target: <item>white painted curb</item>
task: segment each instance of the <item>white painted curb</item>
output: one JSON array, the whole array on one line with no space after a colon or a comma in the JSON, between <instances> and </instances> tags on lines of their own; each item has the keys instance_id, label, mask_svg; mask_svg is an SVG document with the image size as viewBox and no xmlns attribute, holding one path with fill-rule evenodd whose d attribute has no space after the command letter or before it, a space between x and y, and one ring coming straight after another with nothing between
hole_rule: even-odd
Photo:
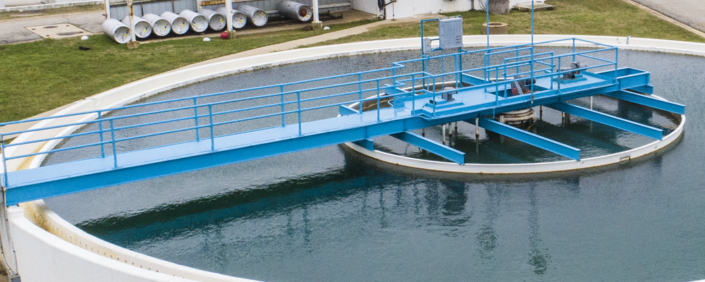
<instances>
[{"instance_id":1,"label":"white painted curb","mask_svg":"<svg viewBox=\"0 0 705 282\"><path fill-rule=\"evenodd\" d=\"M128 274L133 278L124 281L185 281L177 276L200 281L245 281L242 279L206 272L160 260L130 251L103 241L73 226L48 209L42 200L23 204L27 217L50 232L27 226L26 218L19 216L10 219L11 230L15 236L34 236L25 240L16 240L15 244L20 262L19 270L46 269L52 271L37 271L42 274L23 276L23 282L44 281L98 281L87 275L80 275L85 272L97 273L103 277L113 277L115 271ZM419 49L419 39L413 38L347 44L300 49L230 60L172 71L137 81L93 96L77 102L55 114L60 115L104 109L125 105L143 98L182 86L250 70L306 61L344 56ZM626 37L542 35L536 35L536 42L574 37L617 46L623 49L705 56L705 44L649 39L631 38L628 45ZM62 130L50 130L19 135L14 142L20 142L70 134L79 128L75 127ZM5 151L7 156L50 150L60 142L55 142L37 143L33 146L12 147ZM493 47L529 43L530 35L505 35L491 37ZM26 159L8 162L8 171L39 166L45 157L33 157ZM40 122L34 128L96 119L96 115L84 115ZM156 266L152 270L159 269L159 278L135 270L131 263ZM466 36L464 40L466 47L485 46L485 36ZM62 267L56 267L42 257L65 259L65 253L71 254L69 262ZM69 233L69 246L51 233L63 238ZM105 261L106 254L113 254L113 260ZM579 42L578 46L591 46ZM558 44L552 46L568 46ZM109 279L103 281L119 281ZM127 264L125 258L130 258Z\"/></svg>"}]
</instances>

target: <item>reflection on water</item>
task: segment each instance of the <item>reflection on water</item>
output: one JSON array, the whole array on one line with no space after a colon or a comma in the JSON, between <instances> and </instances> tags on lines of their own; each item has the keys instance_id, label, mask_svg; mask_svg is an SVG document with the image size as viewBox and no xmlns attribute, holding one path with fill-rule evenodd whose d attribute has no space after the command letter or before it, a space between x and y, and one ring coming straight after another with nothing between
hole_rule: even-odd
<instances>
[{"instance_id":1,"label":"reflection on water","mask_svg":"<svg viewBox=\"0 0 705 282\"><path fill-rule=\"evenodd\" d=\"M624 164L584 171L522 176L490 176L453 174L419 171L377 162L335 146L46 200L53 210L86 231L108 241L156 257L205 270L268 281L628 281L686 281L705 278L705 173L701 168L705 127L700 121L686 124L686 135L678 144L653 156ZM705 119L698 75L705 72L705 58L631 52L619 52L623 64L652 71L652 80L660 96L688 105L689 121ZM573 117L564 123L556 112L547 111L531 131L595 153L618 151L633 147L645 141L639 137ZM400 60L411 53L349 58L265 70L201 84L211 92L242 84L254 86L253 77L265 74L276 79L300 79L305 75L294 70L303 66L332 74L387 65L388 60ZM453 135L452 145L475 152L473 157L494 162L523 162L556 158L510 139L483 133L480 142L475 141L472 125L459 124L458 133ZM601 111L669 129L672 122L660 112L646 112L630 103L611 103L605 98L596 98L596 106ZM380 147L401 154L431 158L427 153L386 138L378 139ZM194 89L186 87L152 99L187 96ZM426 129L427 136L439 139L440 129ZM73 157L56 154L48 162L59 162ZM584 99L573 102L584 105L589 102Z\"/></svg>"}]
</instances>

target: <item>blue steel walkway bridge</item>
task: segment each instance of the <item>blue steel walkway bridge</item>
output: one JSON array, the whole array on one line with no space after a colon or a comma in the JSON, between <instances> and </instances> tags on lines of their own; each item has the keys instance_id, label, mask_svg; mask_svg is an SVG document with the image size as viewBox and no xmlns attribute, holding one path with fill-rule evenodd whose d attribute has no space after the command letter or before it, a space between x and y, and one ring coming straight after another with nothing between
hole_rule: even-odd
<instances>
[{"instance_id":1,"label":"blue steel walkway bridge","mask_svg":"<svg viewBox=\"0 0 705 282\"><path fill-rule=\"evenodd\" d=\"M662 110L683 114L686 106L651 97L653 90L648 71L618 67L618 48L574 38L535 44L572 43L573 48L563 55L550 52L535 53L534 44L472 50L457 49L449 54L425 55L418 59L398 62L388 68L272 85L58 116L5 123L0 126L81 116L85 121L5 133L1 135L3 170L1 180L7 205L106 187L354 141L369 149L373 149L373 138L392 136L462 165L465 161L464 153L410 131L453 122L464 121L555 153L576 161L580 161L580 149L495 121L494 116L505 112L539 106L549 107L573 115L656 139L662 139L663 130L564 102L573 99L597 95L604 95ZM60 152L71 152L93 147L95 155L67 162L11 172L7 171L7 162ZM12 148L43 142L90 136L96 141L33 153L7 154ZM8 145L5 141L21 135L51 130L84 128L64 136L16 140ZM529 94L513 95L510 84L527 78L516 79L519 74L535 78ZM136 139L158 139L154 146L139 149L122 145ZM481 57L484 62L480 67L464 68L463 61L471 56ZM568 70L560 68L578 60L592 61L592 66ZM560 80L564 74L581 70L583 78L570 81ZM237 126L259 120L277 120L275 125ZM597 48L576 50L576 42L592 43ZM189 139L173 138L173 134L186 132ZM313 111L324 111L324 115L306 117ZM448 101L441 97L452 92L454 100ZM116 111L129 112L118 116Z\"/></svg>"}]
</instances>

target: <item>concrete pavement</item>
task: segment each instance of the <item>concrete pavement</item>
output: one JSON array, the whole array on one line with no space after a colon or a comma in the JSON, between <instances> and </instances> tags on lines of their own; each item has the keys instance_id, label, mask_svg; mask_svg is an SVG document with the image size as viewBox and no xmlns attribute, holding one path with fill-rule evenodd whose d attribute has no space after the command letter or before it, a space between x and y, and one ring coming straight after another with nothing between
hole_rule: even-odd
<instances>
[{"instance_id":1,"label":"concrete pavement","mask_svg":"<svg viewBox=\"0 0 705 282\"><path fill-rule=\"evenodd\" d=\"M34 26L59 24L66 23L75 25L92 33L102 33L102 22L104 21L103 10L98 10L94 11L62 14L22 18L0 20L0 44L15 43L38 40L42 39L40 36L26 29L26 27Z\"/></svg>"},{"instance_id":2,"label":"concrete pavement","mask_svg":"<svg viewBox=\"0 0 705 282\"><path fill-rule=\"evenodd\" d=\"M663 14L698 30L705 32L705 0L632 0Z\"/></svg>"}]
</instances>

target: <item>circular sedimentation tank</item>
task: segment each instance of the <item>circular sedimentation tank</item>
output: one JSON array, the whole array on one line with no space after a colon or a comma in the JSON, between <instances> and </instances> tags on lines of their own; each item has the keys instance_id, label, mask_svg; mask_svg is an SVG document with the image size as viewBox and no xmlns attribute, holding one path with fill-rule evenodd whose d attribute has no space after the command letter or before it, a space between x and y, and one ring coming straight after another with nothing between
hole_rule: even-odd
<instances>
[{"instance_id":1,"label":"circular sedimentation tank","mask_svg":"<svg viewBox=\"0 0 705 282\"><path fill-rule=\"evenodd\" d=\"M351 281L464 280L471 276L479 280L538 280L561 281L584 277L594 280L693 280L702 277L701 269L705 256L701 249L705 239L696 235L705 232L705 190L698 164L704 149L699 143L705 130L695 123L686 123L687 136L647 157L587 170L512 176L473 175L425 171L382 162L363 156L345 146L334 146L46 200L51 208L79 228L102 239L134 251L187 266L230 275L268 281L346 280ZM138 103L251 87L345 73L389 66L391 62L418 57L418 51L412 51L337 58L253 71L180 88L138 101ZM657 94L666 99L689 104L689 118L698 120L704 115L699 94L698 74L705 71L705 58L620 50L620 64L650 71ZM587 159L627 151L653 142L640 136L573 117L564 118L556 111L544 109L532 129L536 134L549 134L559 141L581 147ZM473 125L461 123L448 144L469 154L477 163L492 165L526 164L564 161L559 157L506 138L482 132L476 140ZM679 116L600 96L593 101L595 109L664 129L670 135L683 124ZM391 139L379 138L377 150L400 157L439 162L437 157ZM58 153L47 158L47 164L68 161L81 156ZM157 139L127 144L132 149L160 145ZM424 128L426 137L440 141L440 127ZM68 140L62 147L90 141L79 137ZM587 106L585 98L571 102ZM242 124L243 129L254 128L257 124ZM130 110L111 115L127 115ZM147 118L131 122L150 122Z\"/></svg>"}]
</instances>

